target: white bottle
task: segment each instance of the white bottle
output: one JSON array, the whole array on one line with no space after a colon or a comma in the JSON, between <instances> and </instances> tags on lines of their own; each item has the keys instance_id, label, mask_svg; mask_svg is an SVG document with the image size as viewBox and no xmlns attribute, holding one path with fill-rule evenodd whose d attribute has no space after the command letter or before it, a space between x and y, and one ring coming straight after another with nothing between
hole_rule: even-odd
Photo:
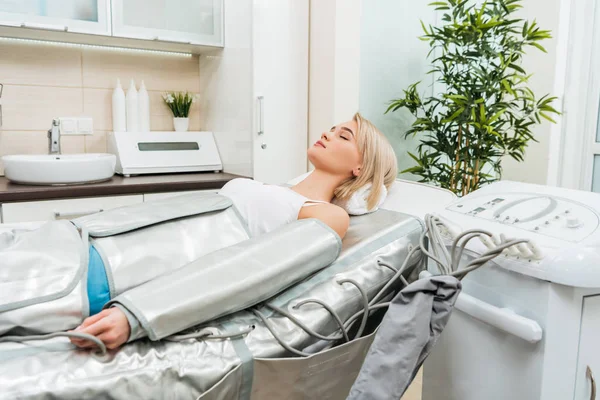
<instances>
[{"instance_id":1,"label":"white bottle","mask_svg":"<svg viewBox=\"0 0 600 400\"><path fill-rule=\"evenodd\" d=\"M117 79L117 83L112 95L112 109L113 127L113 131L118 132L122 132L126 131L126 107L125 94L122 88L121 84L120 79Z\"/></svg>"},{"instance_id":2,"label":"white bottle","mask_svg":"<svg viewBox=\"0 0 600 400\"><path fill-rule=\"evenodd\" d=\"M149 97L143 79L138 93L138 105L139 127L139 132L150 132L150 110Z\"/></svg>"},{"instance_id":3,"label":"white bottle","mask_svg":"<svg viewBox=\"0 0 600 400\"><path fill-rule=\"evenodd\" d=\"M133 79L130 80L130 86L127 91L126 98L126 123L128 132L139 132L139 127L138 96Z\"/></svg>"}]
</instances>

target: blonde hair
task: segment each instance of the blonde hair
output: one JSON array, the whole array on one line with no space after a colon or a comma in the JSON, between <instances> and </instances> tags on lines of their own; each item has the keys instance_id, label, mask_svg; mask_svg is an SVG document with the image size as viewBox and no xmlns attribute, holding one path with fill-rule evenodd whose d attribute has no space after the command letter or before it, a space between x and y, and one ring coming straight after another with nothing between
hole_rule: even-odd
<instances>
[{"instance_id":1,"label":"blonde hair","mask_svg":"<svg viewBox=\"0 0 600 400\"><path fill-rule=\"evenodd\" d=\"M358 130L356 138L359 151L362 155L362 167L359 176L350 178L342 183L334 192L335 197L341 201L347 201L355 192L368 183L372 184L370 192L366 199L367 203L367 207L370 211L377 206L382 190L382 186L385 186L388 190L397 177L397 160L393 148L383 134L368 120L357 113L352 117L358 126Z\"/></svg>"}]
</instances>

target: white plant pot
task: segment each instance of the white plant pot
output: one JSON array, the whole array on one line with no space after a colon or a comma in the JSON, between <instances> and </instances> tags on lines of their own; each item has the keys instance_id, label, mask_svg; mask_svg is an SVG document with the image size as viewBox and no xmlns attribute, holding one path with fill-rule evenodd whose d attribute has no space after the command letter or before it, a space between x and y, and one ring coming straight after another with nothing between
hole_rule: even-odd
<instances>
[{"instance_id":1,"label":"white plant pot","mask_svg":"<svg viewBox=\"0 0 600 400\"><path fill-rule=\"evenodd\" d=\"M188 131L189 123L189 118L175 117L173 119L173 123L175 131L179 132L183 132Z\"/></svg>"}]
</instances>

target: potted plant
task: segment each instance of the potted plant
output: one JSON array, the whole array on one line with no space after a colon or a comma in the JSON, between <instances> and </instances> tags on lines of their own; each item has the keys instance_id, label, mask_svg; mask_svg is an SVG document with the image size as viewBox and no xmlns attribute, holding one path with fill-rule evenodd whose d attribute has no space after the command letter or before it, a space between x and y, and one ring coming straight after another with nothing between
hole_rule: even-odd
<instances>
[{"instance_id":1,"label":"potted plant","mask_svg":"<svg viewBox=\"0 0 600 400\"><path fill-rule=\"evenodd\" d=\"M527 85L530 76L520 64L527 48L532 47L547 52L538 42L551 37L550 31L540 29L536 22L524 21L513 15L521 6L521 0L489 0L479 5L477 0L447 0L430 3L441 15L443 23L440 27L426 26L421 22L425 35L419 39L429 42L431 49L428 56L433 58L430 72L441 87L434 86L434 95L422 98L417 91L418 82L404 90L404 97L392 101L386 112L406 108L417 118L404 136L423 134L423 138L417 149L417 154L409 153L416 165L404 171L421 177L420 182L435 183L460 195L464 195L502 176L501 159L506 155L522 162L525 148L530 140L536 141L530 129L543 118L554 123L551 114L558 114L551 104L556 98L545 95L537 100L533 92Z\"/></svg>"},{"instance_id":2,"label":"potted plant","mask_svg":"<svg viewBox=\"0 0 600 400\"><path fill-rule=\"evenodd\" d=\"M164 95L163 99L166 104L171 110L173 114L173 122L175 131L187 131L189 126L189 113L191 106L196 100L196 96L188 92L172 92Z\"/></svg>"}]
</instances>

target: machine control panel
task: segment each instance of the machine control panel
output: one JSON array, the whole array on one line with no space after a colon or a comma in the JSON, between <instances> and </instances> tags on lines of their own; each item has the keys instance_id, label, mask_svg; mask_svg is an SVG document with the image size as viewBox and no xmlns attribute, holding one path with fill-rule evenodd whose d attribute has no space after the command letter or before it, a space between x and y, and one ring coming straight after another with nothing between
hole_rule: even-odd
<instances>
[{"instance_id":1,"label":"machine control panel","mask_svg":"<svg viewBox=\"0 0 600 400\"><path fill-rule=\"evenodd\" d=\"M598 227L600 219L598 215L594 210L583 204L572 200L553 196L530 193L506 193L502 195L494 194L468 197L447 207L448 210L469 216L509 225L521 229L563 240L573 242L580 242L594 232Z\"/></svg>"}]
</instances>

